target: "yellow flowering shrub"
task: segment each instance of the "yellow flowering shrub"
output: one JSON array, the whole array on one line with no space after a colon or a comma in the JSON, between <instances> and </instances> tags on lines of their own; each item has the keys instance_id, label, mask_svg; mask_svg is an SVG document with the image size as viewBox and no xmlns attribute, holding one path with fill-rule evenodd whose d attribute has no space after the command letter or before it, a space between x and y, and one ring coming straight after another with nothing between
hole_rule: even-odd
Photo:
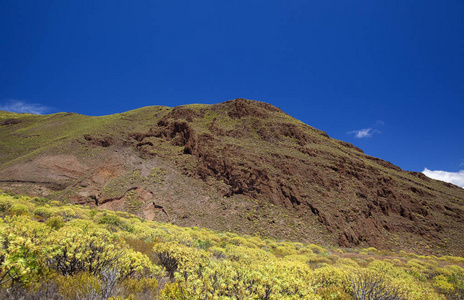
<instances>
[{"instance_id":1,"label":"yellow flowering shrub","mask_svg":"<svg viewBox=\"0 0 464 300\"><path fill-rule=\"evenodd\" d=\"M352 291L350 276L354 273L354 269L337 267L332 265L328 265L323 267L315 269L314 272L314 276L312 280L312 284L317 287L337 286L347 291Z\"/></svg>"},{"instance_id":2,"label":"yellow flowering shrub","mask_svg":"<svg viewBox=\"0 0 464 300\"><path fill-rule=\"evenodd\" d=\"M17 203L12 205L9 210L12 215L25 215L29 213L29 209L27 205Z\"/></svg>"},{"instance_id":3,"label":"yellow flowering shrub","mask_svg":"<svg viewBox=\"0 0 464 300\"><path fill-rule=\"evenodd\" d=\"M104 269L117 265L117 266L122 277L131 275L136 272L140 272L145 268L151 268L151 264L147 256L127 248L123 242L105 230L99 228L93 229L88 227L85 231L77 226L66 226L58 230L51 232L44 242L50 246L44 249L47 266L55 270L63 275L72 275L81 272L88 272L91 274L99 274Z\"/></svg>"},{"instance_id":4,"label":"yellow flowering shrub","mask_svg":"<svg viewBox=\"0 0 464 300\"><path fill-rule=\"evenodd\" d=\"M282 257L289 255L295 255L298 253L294 246L290 244L285 244L287 243L279 245L276 247L271 249L275 256Z\"/></svg>"},{"instance_id":5,"label":"yellow flowering shrub","mask_svg":"<svg viewBox=\"0 0 464 300\"><path fill-rule=\"evenodd\" d=\"M327 250L324 248L320 246L314 244L311 244L310 243L309 248L313 253L318 254L322 254L327 253Z\"/></svg>"},{"instance_id":6,"label":"yellow flowering shrub","mask_svg":"<svg viewBox=\"0 0 464 300\"><path fill-rule=\"evenodd\" d=\"M452 294L454 291L454 285L447 279L449 278L443 275L439 275L434 278L434 283L433 285L441 292L445 294Z\"/></svg>"},{"instance_id":7,"label":"yellow flowering shrub","mask_svg":"<svg viewBox=\"0 0 464 300\"><path fill-rule=\"evenodd\" d=\"M122 281L121 284L123 288L124 292L124 298L131 299L153 299L156 294L158 290L159 284L158 280L154 277L143 277L145 278L138 279L132 278L128 278Z\"/></svg>"},{"instance_id":8,"label":"yellow flowering shrub","mask_svg":"<svg viewBox=\"0 0 464 300\"><path fill-rule=\"evenodd\" d=\"M252 264L259 261L267 261L274 260L275 256L271 253L257 248L248 248L240 246L229 245L225 250L224 255L229 259L235 261L239 261L246 264Z\"/></svg>"},{"instance_id":9,"label":"yellow flowering shrub","mask_svg":"<svg viewBox=\"0 0 464 300\"><path fill-rule=\"evenodd\" d=\"M385 261L375 260L369 264L368 268L374 271L386 281L391 286L397 289L400 295L408 299L442 299L435 291L431 285L426 282L422 281L422 278L418 278L415 274L410 273L408 269L398 268L391 263ZM417 263L414 260L410 265Z\"/></svg>"},{"instance_id":10,"label":"yellow flowering shrub","mask_svg":"<svg viewBox=\"0 0 464 300\"><path fill-rule=\"evenodd\" d=\"M174 282L170 283L167 283L162 290L160 296L162 300L170 300L185 299L185 297L181 291L179 287L179 286L178 282Z\"/></svg>"},{"instance_id":11,"label":"yellow flowering shrub","mask_svg":"<svg viewBox=\"0 0 464 300\"><path fill-rule=\"evenodd\" d=\"M153 251L157 254L162 265L166 270L171 278L175 278L174 277L175 272L188 272L195 268L198 265L204 264L210 256L210 254L203 250L189 247L184 245L177 242L167 242L165 243L158 243L154 246Z\"/></svg>"},{"instance_id":12,"label":"yellow flowering shrub","mask_svg":"<svg viewBox=\"0 0 464 300\"><path fill-rule=\"evenodd\" d=\"M3 213L8 212L13 204L13 201L10 199L11 198L3 195L0 195L0 213Z\"/></svg>"},{"instance_id":13,"label":"yellow flowering shrub","mask_svg":"<svg viewBox=\"0 0 464 300\"><path fill-rule=\"evenodd\" d=\"M50 286L56 286L65 299L97 298L104 299L322 299L355 299L357 291L373 287L404 299L461 299L464 294L464 258L449 256L442 257L419 255L403 252L398 253L371 248L361 249L329 249L316 245L264 239L256 236L243 236L233 233L221 233L199 228L183 228L174 225L142 220L134 215L71 205L66 205L40 198L31 199L26 196L0 194L0 293L13 283L31 291L44 282L51 282Z\"/></svg>"},{"instance_id":14,"label":"yellow flowering shrub","mask_svg":"<svg viewBox=\"0 0 464 300\"><path fill-rule=\"evenodd\" d=\"M43 265L43 259L41 255L42 247L42 241L49 231L45 225L37 222L31 222L27 216L12 216L0 221L0 285L8 283L13 283L18 282L23 284L27 284L34 280L38 277L46 273L46 269Z\"/></svg>"},{"instance_id":15,"label":"yellow flowering shrub","mask_svg":"<svg viewBox=\"0 0 464 300\"><path fill-rule=\"evenodd\" d=\"M251 265L245 264L235 261L226 260L216 261L212 260L206 265L200 266L190 272L178 273L176 277L180 291L190 299L300 299L316 299L314 291L308 283L312 274L311 270L305 264L282 262L255 263Z\"/></svg>"},{"instance_id":16,"label":"yellow flowering shrub","mask_svg":"<svg viewBox=\"0 0 464 300\"><path fill-rule=\"evenodd\" d=\"M57 230L64 226L65 224L62 218L57 216L56 217L52 217L46 221L46 225L55 230Z\"/></svg>"},{"instance_id":17,"label":"yellow flowering shrub","mask_svg":"<svg viewBox=\"0 0 464 300\"><path fill-rule=\"evenodd\" d=\"M33 211L33 215L36 216L40 217L40 219L47 219L52 215L52 211L49 209L45 207L36 207Z\"/></svg>"}]
</instances>

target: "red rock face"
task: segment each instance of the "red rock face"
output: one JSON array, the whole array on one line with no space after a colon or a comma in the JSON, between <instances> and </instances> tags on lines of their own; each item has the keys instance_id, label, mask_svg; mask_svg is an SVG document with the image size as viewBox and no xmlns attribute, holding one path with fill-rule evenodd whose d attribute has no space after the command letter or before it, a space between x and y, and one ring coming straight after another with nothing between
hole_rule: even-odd
<instances>
[{"instance_id":1,"label":"red rock face","mask_svg":"<svg viewBox=\"0 0 464 300\"><path fill-rule=\"evenodd\" d=\"M47 174L44 178L57 185L58 197L65 195L74 202L93 204L116 210L130 210L142 217L188 226L204 226L216 229L347 247L368 247L437 253L464 254L461 233L464 228L463 189L430 179L419 173L406 172L386 161L365 155L361 150L348 143L332 139L325 133L295 120L277 108L265 103L240 99L209 106L183 106L170 109L159 109L150 114L134 114L129 121L117 120L117 132L108 126L80 136L71 142L75 151L64 156L50 156L48 164L46 158L39 158L26 168L24 163L0 170L0 179L11 180L27 177L34 173ZM90 158L81 155L83 146L97 154ZM134 122L144 123L143 129L131 130Z\"/></svg>"}]
</instances>

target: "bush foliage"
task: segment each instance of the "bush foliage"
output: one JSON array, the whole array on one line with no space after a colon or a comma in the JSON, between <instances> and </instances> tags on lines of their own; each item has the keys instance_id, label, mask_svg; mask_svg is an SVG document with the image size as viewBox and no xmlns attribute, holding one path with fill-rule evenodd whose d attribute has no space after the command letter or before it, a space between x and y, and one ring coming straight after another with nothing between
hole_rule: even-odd
<instances>
[{"instance_id":1,"label":"bush foliage","mask_svg":"<svg viewBox=\"0 0 464 300\"><path fill-rule=\"evenodd\" d=\"M71 205L63 205L43 199L0 193L0 297L14 299L462 299L464 295L464 258L449 256L421 256L410 253L381 252L374 248L356 250L330 249L316 245L272 240L195 228L183 228L168 224L142 220L131 215Z\"/></svg>"}]
</instances>

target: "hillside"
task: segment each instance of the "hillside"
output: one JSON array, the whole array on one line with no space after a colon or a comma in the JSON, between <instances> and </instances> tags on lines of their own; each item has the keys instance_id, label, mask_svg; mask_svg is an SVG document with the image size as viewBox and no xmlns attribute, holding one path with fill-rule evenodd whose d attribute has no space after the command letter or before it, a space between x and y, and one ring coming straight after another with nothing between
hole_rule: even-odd
<instances>
[{"instance_id":1,"label":"hillside","mask_svg":"<svg viewBox=\"0 0 464 300\"><path fill-rule=\"evenodd\" d=\"M366 155L353 145L330 138L327 134L295 119L269 104L241 99L237 99L214 105L189 105L172 108L155 106L103 117L93 117L70 113L39 115L0 113L0 189L46 197L63 202L97 206L101 208L130 212L146 219L167 222L182 226L195 226L240 233L344 247L372 247L428 254L464 254L462 234L464 227L464 188L430 179L419 173L406 172L388 162Z\"/></svg>"}]
</instances>

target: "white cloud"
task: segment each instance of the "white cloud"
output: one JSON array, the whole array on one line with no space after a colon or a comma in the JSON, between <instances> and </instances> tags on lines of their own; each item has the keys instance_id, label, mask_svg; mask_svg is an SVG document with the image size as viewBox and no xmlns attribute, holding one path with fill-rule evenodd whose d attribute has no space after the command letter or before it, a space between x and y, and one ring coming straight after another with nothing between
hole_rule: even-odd
<instances>
[{"instance_id":1,"label":"white cloud","mask_svg":"<svg viewBox=\"0 0 464 300\"><path fill-rule=\"evenodd\" d=\"M13 99L6 101L5 105L0 105L0 110L1 110L18 113L23 113L42 114L49 110L49 108L40 104L27 103L27 102L20 100Z\"/></svg>"},{"instance_id":2,"label":"white cloud","mask_svg":"<svg viewBox=\"0 0 464 300\"><path fill-rule=\"evenodd\" d=\"M373 137L371 136L375 133L380 133L380 131L370 128L366 128L368 129L364 129L356 130L348 132L348 134L355 134L355 137L358 138L366 138Z\"/></svg>"},{"instance_id":3,"label":"white cloud","mask_svg":"<svg viewBox=\"0 0 464 300\"><path fill-rule=\"evenodd\" d=\"M375 122L375 126L384 126L385 125L384 121L380 120L378 120Z\"/></svg>"},{"instance_id":4,"label":"white cloud","mask_svg":"<svg viewBox=\"0 0 464 300\"><path fill-rule=\"evenodd\" d=\"M422 173L431 178L451 183L464 188L464 170L460 170L459 172L451 172L439 170L434 171L428 169L426 167Z\"/></svg>"}]
</instances>

